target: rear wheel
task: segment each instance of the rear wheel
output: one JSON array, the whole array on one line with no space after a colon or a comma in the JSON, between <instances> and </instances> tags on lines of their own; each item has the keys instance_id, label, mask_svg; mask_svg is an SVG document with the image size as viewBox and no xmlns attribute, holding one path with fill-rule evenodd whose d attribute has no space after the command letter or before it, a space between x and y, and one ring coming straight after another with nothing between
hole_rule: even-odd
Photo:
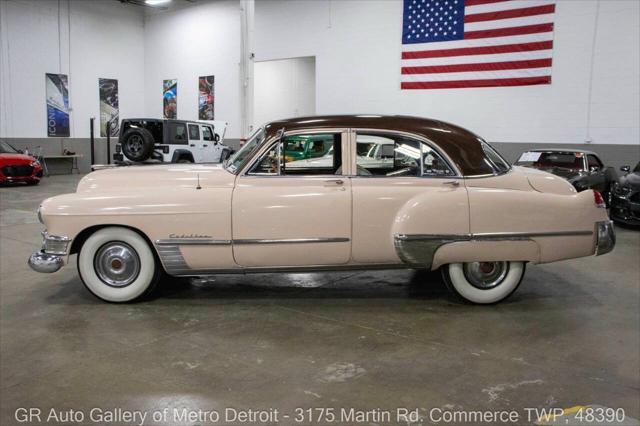
<instances>
[{"instance_id":1,"label":"rear wheel","mask_svg":"<svg viewBox=\"0 0 640 426\"><path fill-rule=\"evenodd\" d=\"M147 160L153 152L154 144L155 142L152 134L148 130L140 128L130 128L123 134L121 146L123 154L131 161L139 162Z\"/></svg>"},{"instance_id":2,"label":"rear wheel","mask_svg":"<svg viewBox=\"0 0 640 426\"><path fill-rule=\"evenodd\" d=\"M498 261L494 262L480 262L458 263L446 265L442 270L444 280L450 290L456 295L466 301L478 304L488 304L500 302L510 296L517 288L521 282L525 272L525 263L512 261Z\"/></svg>"},{"instance_id":3,"label":"rear wheel","mask_svg":"<svg viewBox=\"0 0 640 426\"><path fill-rule=\"evenodd\" d=\"M118 227L107 227L97 231L88 238L82 246L78 258L78 268L81 279L88 290L100 299L110 302L127 302L142 298L152 292L160 278L160 269L157 265L154 254L145 239L137 233L130 229Z\"/></svg>"}]
</instances>

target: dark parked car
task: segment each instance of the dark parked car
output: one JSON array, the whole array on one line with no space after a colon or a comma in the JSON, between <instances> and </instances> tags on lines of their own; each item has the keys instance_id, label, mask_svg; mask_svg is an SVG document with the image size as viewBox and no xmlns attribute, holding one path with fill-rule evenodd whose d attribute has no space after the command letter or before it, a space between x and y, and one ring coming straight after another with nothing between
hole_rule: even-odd
<instances>
[{"instance_id":1,"label":"dark parked car","mask_svg":"<svg viewBox=\"0 0 640 426\"><path fill-rule=\"evenodd\" d=\"M524 152L514 165L534 168L549 172L567 179L579 192L588 189L593 189L601 192L605 200L610 200L610 193L612 186L618 178L612 167L606 167L596 153L589 151L566 149L540 149Z\"/></svg>"},{"instance_id":2,"label":"dark parked car","mask_svg":"<svg viewBox=\"0 0 640 426\"><path fill-rule=\"evenodd\" d=\"M614 183L611 193L611 206L610 215L613 220L617 222L636 226L640 226L640 161L631 172L629 166L624 166L620 169L627 174L620 178L618 182Z\"/></svg>"}]
</instances>

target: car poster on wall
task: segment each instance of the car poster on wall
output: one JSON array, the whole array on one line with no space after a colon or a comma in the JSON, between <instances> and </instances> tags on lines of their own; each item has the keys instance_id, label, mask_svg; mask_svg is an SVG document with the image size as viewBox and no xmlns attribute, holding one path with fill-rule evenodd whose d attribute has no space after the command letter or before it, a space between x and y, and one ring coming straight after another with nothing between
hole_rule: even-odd
<instances>
[{"instance_id":1,"label":"car poster on wall","mask_svg":"<svg viewBox=\"0 0 640 426\"><path fill-rule=\"evenodd\" d=\"M164 118L171 119L177 119L177 79L167 79L163 81L163 114Z\"/></svg>"},{"instance_id":2,"label":"car poster on wall","mask_svg":"<svg viewBox=\"0 0 640 426\"><path fill-rule=\"evenodd\" d=\"M212 75L208 76L203 76L199 77L199 120L214 120L214 85L215 77Z\"/></svg>"},{"instance_id":3,"label":"car poster on wall","mask_svg":"<svg viewBox=\"0 0 640 426\"><path fill-rule=\"evenodd\" d=\"M70 117L69 104L68 81L68 76L64 74L54 74L46 73L46 95L47 117L47 137L70 137Z\"/></svg>"},{"instance_id":4,"label":"car poster on wall","mask_svg":"<svg viewBox=\"0 0 640 426\"><path fill-rule=\"evenodd\" d=\"M110 136L118 136L119 132L119 109L118 86L118 79L99 78L99 90L100 112L100 137L106 137L107 135L106 128L109 121L111 123L110 130Z\"/></svg>"}]
</instances>

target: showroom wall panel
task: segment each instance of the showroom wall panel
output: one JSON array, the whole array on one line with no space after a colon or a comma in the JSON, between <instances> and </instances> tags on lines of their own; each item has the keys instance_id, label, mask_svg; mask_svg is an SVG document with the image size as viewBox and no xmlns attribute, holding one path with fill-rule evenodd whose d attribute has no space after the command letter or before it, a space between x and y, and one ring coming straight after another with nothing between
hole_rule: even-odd
<instances>
[{"instance_id":1,"label":"showroom wall panel","mask_svg":"<svg viewBox=\"0 0 640 426\"><path fill-rule=\"evenodd\" d=\"M238 1L218 1L214 2L204 2L191 7L150 15L145 20L145 115L155 117L162 117L162 79L178 79L177 119L198 119L198 76L215 75L215 119L230 122L226 137L234 139L240 137L240 81L239 72L240 50L240 17Z\"/></svg>"},{"instance_id":2,"label":"showroom wall panel","mask_svg":"<svg viewBox=\"0 0 640 426\"><path fill-rule=\"evenodd\" d=\"M552 85L497 88L433 90L400 90L400 67L402 3L382 1L344 1L316 2L272 0L256 2L255 25L255 43L256 61L315 55L317 66L317 113L399 113L434 117L466 126L493 142L535 144L564 143L578 144L590 140L595 144L625 144L624 152L639 155L636 145L640 144L640 95L637 90L637 81L640 77L640 23L638 19L639 1L559 1L556 6Z\"/></svg>"},{"instance_id":3,"label":"showroom wall panel","mask_svg":"<svg viewBox=\"0 0 640 426\"><path fill-rule=\"evenodd\" d=\"M315 57L304 57L280 60L256 62L254 66L254 122L263 123L287 117L295 117L315 114Z\"/></svg>"},{"instance_id":4,"label":"showroom wall panel","mask_svg":"<svg viewBox=\"0 0 640 426\"><path fill-rule=\"evenodd\" d=\"M142 10L135 7L124 7L118 3L107 0L86 2L82 1L60 2L60 10L58 15L58 2L11 0L0 2L2 21L2 47L0 136L15 138L46 138L45 73L63 73L69 75L72 138L89 138L89 116L99 118L98 77L118 78L120 87L120 116L139 115L143 113L144 46Z\"/></svg>"}]
</instances>

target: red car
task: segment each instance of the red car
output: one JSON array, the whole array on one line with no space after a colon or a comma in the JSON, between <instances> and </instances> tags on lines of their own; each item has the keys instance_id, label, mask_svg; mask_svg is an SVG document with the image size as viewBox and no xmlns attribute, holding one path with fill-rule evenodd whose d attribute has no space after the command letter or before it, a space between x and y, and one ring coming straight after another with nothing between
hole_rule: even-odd
<instances>
[{"instance_id":1,"label":"red car","mask_svg":"<svg viewBox=\"0 0 640 426\"><path fill-rule=\"evenodd\" d=\"M4 141L0 141L0 184L19 182L24 182L31 185L38 184L43 175L43 169L39 161L32 156L23 154Z\"/></svg>"}]
</instances>

